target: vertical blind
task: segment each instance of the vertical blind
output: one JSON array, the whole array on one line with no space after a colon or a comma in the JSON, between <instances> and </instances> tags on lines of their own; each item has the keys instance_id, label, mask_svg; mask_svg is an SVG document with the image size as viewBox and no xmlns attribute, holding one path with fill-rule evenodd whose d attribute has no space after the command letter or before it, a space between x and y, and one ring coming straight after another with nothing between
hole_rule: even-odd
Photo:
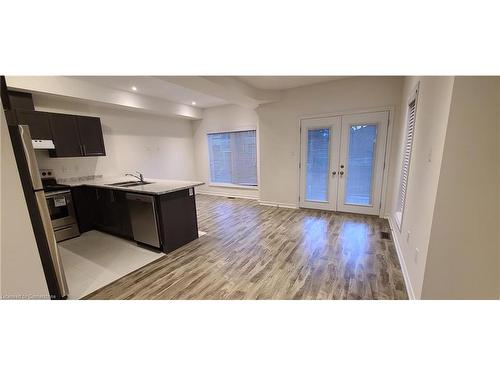
<instances>
[{"instance_id":1,"label":"vertical blind","mask_svg":"<svg viewBox=\"0 0 500 375\"><path fill-rule=\"evenodd\" d=\"M240 185L257 186L257 168L256 145L256 130L240 131L208 134L208 141L210 165L211 182L222 183L230 183Z\"/></svg>"},{"instance_id":2,"label":"vertical blind","mask_svg":"<svg viewBox=\"0 0 500 375\"><path fill-rule=\"evenodd\" d=\"M408 109L408 113L406 134L406 138L404 146L404 152L403 157L399 192L398 199L397 210L396 210L400 217L400 221L401 221L404 208L405 204L408 182L409 171L415 128L416 102L416 98L410 102Z\"/></svg>"}]
</instances>

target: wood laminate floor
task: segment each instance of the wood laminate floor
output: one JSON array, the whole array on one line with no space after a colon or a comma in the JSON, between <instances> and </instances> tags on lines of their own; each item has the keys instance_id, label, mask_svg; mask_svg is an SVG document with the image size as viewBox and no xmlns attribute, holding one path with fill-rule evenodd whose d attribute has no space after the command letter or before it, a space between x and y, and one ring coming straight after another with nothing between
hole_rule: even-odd
<instances>
[{"instance_id":1,"label":"wood laminate floor","mask_svg":"<svg viewBox=\"0 0 500 375\"><path fill-rule=\"evenodd\" d=\"M196 195L199 229L207 234L87 296L90 299L408 299L404 282L393 240L382 238L381 232L390 232L387 220L376 217L305 209L298 210L261 206L256 200L234 199L204 195Z\"/></svg>"}]
</instances>

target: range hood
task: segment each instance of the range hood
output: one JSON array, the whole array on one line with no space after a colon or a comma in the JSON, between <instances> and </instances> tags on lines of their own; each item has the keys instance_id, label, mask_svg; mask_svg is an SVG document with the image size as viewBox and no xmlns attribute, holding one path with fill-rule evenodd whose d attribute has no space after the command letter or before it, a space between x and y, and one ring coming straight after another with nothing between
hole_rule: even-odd
<instances>
[{"instance_id":1,"label":"range hood","mask_svg":"<svg viewBox=\"0 0 500 375\"><path fill-rule=\"evenodd\" d=\"M32 140L33 148L36 149L55 149L55 146L52 140Z\"/></svg>"}]
</instances>

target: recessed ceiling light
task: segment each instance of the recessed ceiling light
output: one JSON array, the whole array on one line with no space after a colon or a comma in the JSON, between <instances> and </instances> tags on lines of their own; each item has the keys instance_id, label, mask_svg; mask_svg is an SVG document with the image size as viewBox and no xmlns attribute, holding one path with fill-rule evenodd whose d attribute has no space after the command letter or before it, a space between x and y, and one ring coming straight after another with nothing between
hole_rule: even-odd
<instances>
[{"instance_id":1,"label":"recessed ceiling light","mask_svg":"<svg viewBox=\"0 0 500 375\"><path fill-rule=\"evenodd\" d=\"M194 101L192 101L192 105L196 105L196 102Z\"/></svg>"},{"instance_id":2,"label":"recessed ceiling light","mask_svg":"<svg viewBox=\"0 0 500 375\"><path fill-rule=\"evenodd\" d=\"M137 87L136 86L132 86L131 88L133 91L137 91Z\"/></svg>"}]
</instances>

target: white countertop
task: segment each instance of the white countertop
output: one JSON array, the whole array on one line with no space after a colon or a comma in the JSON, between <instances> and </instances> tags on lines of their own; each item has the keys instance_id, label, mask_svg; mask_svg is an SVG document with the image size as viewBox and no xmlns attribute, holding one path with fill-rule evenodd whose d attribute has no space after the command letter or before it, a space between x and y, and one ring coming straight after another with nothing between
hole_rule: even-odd
<instances>
[{"instance_id":1,"label":"white countertop","mask_svg":"<svg viewBox=\"0 0 500 375\"><path fill-rule=\"evenodd\" d=\"M150 182L150 184L127 187L113 186L108 184L123 182L139 181L136 179L127 175L123 177L100 177L92 179L64 179L59 182L73 187L78 186L92 186L130 192L154 195L160 195L199 186L204 184L203 182L195 181L172 180L154 179L145 177L144 182Z\"/></svg>"}]
</instances>

